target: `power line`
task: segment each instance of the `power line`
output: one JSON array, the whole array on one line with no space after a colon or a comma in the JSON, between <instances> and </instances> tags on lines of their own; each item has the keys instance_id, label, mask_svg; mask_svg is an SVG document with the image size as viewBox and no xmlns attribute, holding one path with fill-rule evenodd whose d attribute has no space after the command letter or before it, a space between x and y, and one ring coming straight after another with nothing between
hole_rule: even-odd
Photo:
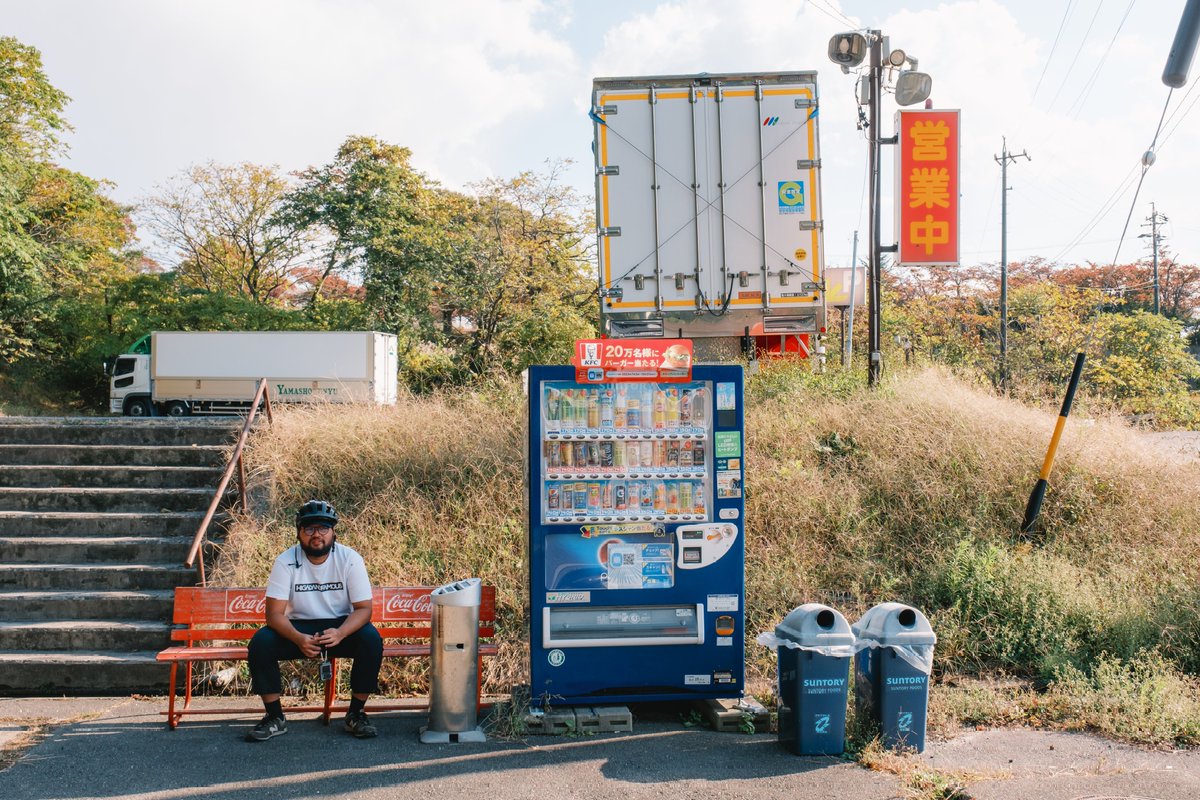
<instances>
[{"instance_id":1,"label":"power line","mask_svg":"<svg viewBox=\"0 0 1200 800\"><path fill-rule=\"evenodd\" d=\"M1050 52L1034 90L1031 100L1035 100L1042 81L1046 74L1062 35L1063 31L1071 12L1075 0L1068 0L1066 8Z\"/></svg>"},{"instance_id":2,"label":"power line","mask_svg":"<svg viewBox=\"0 0 1200 800\"><path fill-rule=\"evenodd\" d=\"M1086 82L1083 91L1068 110L1066 115L1071 116L1072 110L1078 108L1078 112L1082 111L1087 98L1094 87L1103 66L1136 1L1130 0L1125 13L1099 61Z\"/></svg>"},{"instance_id":3,"label":"power line","mask_svg":"<svg viewBox=\"0 0 1200 800\"><path fill-rule=\"evenodd\" d=\"M1068 81L1079 56L1087 42L1088 38L1100 11L1104 4L1104 0L1099 0L1097 7L1073 58L1060 86L1050 104L1048 111L1054 107L1063 89L1066 85Z\"/></svg>"}]
</instances>

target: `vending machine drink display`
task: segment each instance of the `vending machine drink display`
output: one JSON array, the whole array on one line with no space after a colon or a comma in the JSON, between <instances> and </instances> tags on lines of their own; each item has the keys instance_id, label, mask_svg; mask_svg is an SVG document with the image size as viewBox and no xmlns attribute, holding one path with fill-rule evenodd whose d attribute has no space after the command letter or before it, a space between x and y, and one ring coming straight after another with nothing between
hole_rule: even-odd
<instances>
[{"instance_id":1,"label":"vending machine drink display","mask_svg":"<svg viewBox=\"0 0 1200 800\"><path fill-rule=\"evenodd\" d=\"M737 366L691 366L688 346L685 364L672 360L670 340L655 340L647 348L605 339L598 344L581 342L575 366L530 368L530 444L529 473L532 694L534 699L563 704L739 697L743 691L743 498L742 369ZM586 359L588 344L617 352ZM648 350L649 355L621 357L621 353Z\"/></svg>"}]
</instances>

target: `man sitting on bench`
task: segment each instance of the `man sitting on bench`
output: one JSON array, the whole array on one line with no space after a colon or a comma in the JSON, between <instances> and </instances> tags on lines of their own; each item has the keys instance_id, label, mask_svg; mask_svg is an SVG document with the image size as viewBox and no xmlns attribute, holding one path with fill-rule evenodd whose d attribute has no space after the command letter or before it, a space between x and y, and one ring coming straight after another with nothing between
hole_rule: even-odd
<instances>
[{"instance_id":1,"label":"man sitting on bench","mask_svg":"<svg viewBox=\"0 0 1200 800\"><path fill-rule=\"evenodd\" d=\"M344 724L345 730L359 739L378 735L363 709L369 694L377 691L383 652L383 639L371 623L372 590L362 557L350 547L336 544L335 526L339 517L330 503L312 499L301 506L296 515L297 543L274 561L266 590L266 623L249 642L248 657L253 691L261 696L266 712L262 720L245 735L248 742L264 741L287 732L287 724L282 710L280 661L304 658L321 658L322 678L329 679L328 656L354 659L350 679L352 698Z\"/></svg>"}]
</instances>

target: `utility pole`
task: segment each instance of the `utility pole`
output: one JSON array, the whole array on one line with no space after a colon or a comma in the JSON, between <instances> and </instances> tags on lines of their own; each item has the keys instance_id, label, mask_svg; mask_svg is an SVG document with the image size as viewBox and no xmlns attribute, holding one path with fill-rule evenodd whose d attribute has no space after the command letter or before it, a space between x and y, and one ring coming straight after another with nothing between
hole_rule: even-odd
<instances>
[{"instance_id":1,"label":"utility pole","mask_svg":"<svg viewBox=\"0 0 1200 800\"><path fill-rule=\"evenodd\" d=\"M1152 203L1152 214L1147 220L1148 224L1141 227L1151 227L1151 234L1142 234L1139 238L1151 238L1153 273L1152 274L1153 292L1153 313L1157 315L1160 311L1160 289L1158 263L1159 246L1161 237L1158 231L1159 225L1168 221L1166 216L1157 212L1154 203Z\"/></svg>"},{"instance_id":2,"label":"utility pole","mask_svg":"<svg viewBox=\"0 0 1200 800\"><path fill-rule=\"evenodd\" d=\"M1000 354L1000 387L1002 392L1007 392L1008 386L1007 359L1008 296L1007 219L1007 194L1010 189L1007 180L1007 166L1010 161L1014 162L1019 158L1031 159L1024 150L1018 154L1008 153L1006 137L1002 137L1002 156L995 156L994 160L1002 166L1002 215L1001 238L1000 291L1000 325L999 332Z\"/></svg>"},{"instance_id":3,"label":"utility pole","mask_svg":"<svg viewBox=\"0 0 1200 800\"><path fill-rule=\"evenodd\" d=\"M848 309L848 318L844 323L844 331L847 327L849 332L844 334L846 338L844 344L843 362L846 369L850 368L852 359L853 345L854 306L856 294L857 255L859 232L855 229L853 239L850 284L850 297Z\"/></svg>"},{"instance_id":4,"label":"utility pole","mask_svg":"<svg viewBox=\"0 0 1200 800\"><path fill-rule=\"evenodd\" d=\"M875 388L880 382L882 366L881 327L881 265L880 158L881 142L879 118L881 86L883 37L880 30L869 30L867 34L869 41L869 100L868 104L869 180L870 185L868 202L870 211L868 271L868 359L868 385Z\"/></svg>"}]
</instances>

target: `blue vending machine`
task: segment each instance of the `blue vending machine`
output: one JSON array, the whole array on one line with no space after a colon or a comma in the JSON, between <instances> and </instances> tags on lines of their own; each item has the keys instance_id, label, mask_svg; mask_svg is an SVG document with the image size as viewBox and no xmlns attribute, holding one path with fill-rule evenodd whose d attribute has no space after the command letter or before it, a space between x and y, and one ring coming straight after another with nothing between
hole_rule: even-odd
<instances>
[{"instance_id":1,"label":"blue vending machine","mask_svg":"<svg viewBox=\"0 0 1200 800\"><path fill-rule=\"evenodd\" d=\"M698 365L671 375L561 366L531 367L529 374L529 553L531 604L531 694L535 703L570 705L741 697L744 687L744 503L743 371L739 365Z\"/></svg>"}]
</instances>

